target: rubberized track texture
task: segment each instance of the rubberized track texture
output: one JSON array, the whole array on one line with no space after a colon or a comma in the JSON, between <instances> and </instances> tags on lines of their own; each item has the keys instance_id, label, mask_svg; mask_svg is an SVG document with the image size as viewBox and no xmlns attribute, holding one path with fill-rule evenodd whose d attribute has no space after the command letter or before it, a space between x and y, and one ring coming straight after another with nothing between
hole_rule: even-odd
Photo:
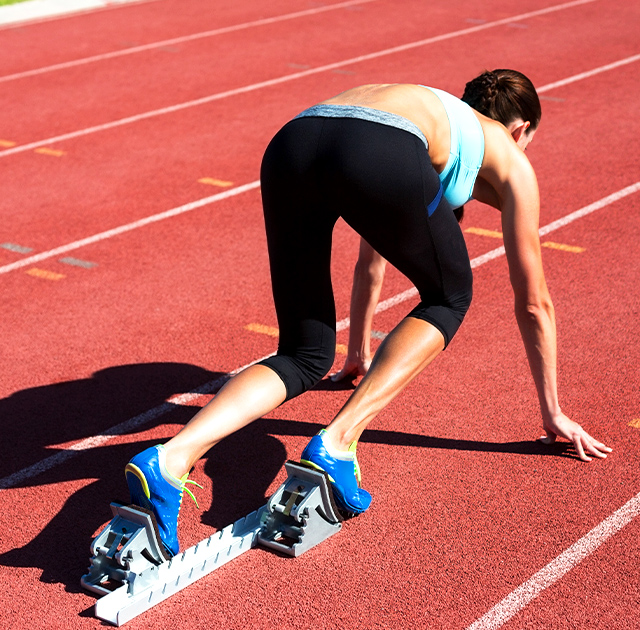
<instances>
[{"instance_id":1,"label":"rubberized track texture","mask_svg":"<svg viewBox=\"0 0 640 630\"><path fill-rule=\"evenodd\" d=\"M4 97L0 136L0 283L2 291L0 517L1 624L7 628L97 628L92 597L79 589L92 538L109 517L109 502L127 499L123 465L136 453L173 435L234 371L275 351L277 326L272 302L257 177L262 152L277 129L304 108L357 84L399 82L431 84L460 95L466 81L487 67L522 69L540 89L544 117L528 154L540 181L543 259L558 321L560 400L564 411L614 450L606 460L583 464L565 441L550 447L536 442L542 422L514 316L498 212L473 202L467 205L463 228L474 266L474 303L455 341L371 424L358 449L364 485L375 499L369 512L344 524L342 532L295 560L257 549L247 553L130 623L131 628L415 628L638 628L639 612L640 401L638 393L640 190L637 102L640 4L634 0L490 0L485 3L408 0L188 2L157 0L0 29L0 83ZM212 449L190 475L205 488L197 494L201 510L185 501L178 531L185 548L264 504L284 478L283 462L297 458L310 438L334 416L352 390L324 379L316 389L292 401ZM341 222L334 233L333 276L339 322L337 371L349 333L348 306L358 238ZM390 268L374 323L376 345L412 307L416 298L407 280Z\"/></svg>"}]
</instances>

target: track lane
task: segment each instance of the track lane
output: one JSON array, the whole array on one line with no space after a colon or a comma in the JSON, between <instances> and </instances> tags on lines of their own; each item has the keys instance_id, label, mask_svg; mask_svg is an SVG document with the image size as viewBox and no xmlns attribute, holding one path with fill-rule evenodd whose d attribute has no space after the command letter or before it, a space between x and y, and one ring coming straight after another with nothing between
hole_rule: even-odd
<instances>
[{"instance_id":1,"label":"track lane","mask_svg":"<svg viewBox=\"0 0 640 630\"><path fill-rule=\"evenodd\" d=\"M28 71L58 63L74 61L87 55L105 54L139 45L152 45L159 41L190 36L207 30L232 27L259 19L268 19L274 16L300 10L317 9L320 5L304 0L273 0L268 7L254 2L217 4L213 7L205 0L193 0L187 3L179 0L152 0L147 5L143 2L110 7L105 11L92 11L40 22L0 26L0 37L6 46L6 55L3 55L0 75ZM322 6L332 4L331 0L327 0Z\"/></svg>"},{"instance_id":2,"label":"track lane","mask_svg":"<svg viewBox=\"0 0 640 630\"><path fill-rule=\"evenodd\" d=\"M39 120L50 136L45 139L28 142L22 130L9 128L4 132L21 145L1 152L1 157L84 135L197 106L244 91L250 91L358 63L511 24L515 21L532 19L541 16L577 10L599 0L576 0L527 12L513 12L510 16L460 28L460 19L447 19L437 25L425 15L422 29L414 26L414 40L410 40L411 33L404 33L393 19L399 14L394 11L384 16L373 14L378 5L366 5L367 12L372 14L372 21L350 20L352 26L344 23L335 29L335 16L317 15L312 23L321 24L326 20L324 31L302 28L290 37L300 50L304 45L309 52L292 57L288 48L279 45L277 28L261 29L242 51L234 43L238 37L227 37L230 44L221 50L202 49L191 61L200 72L185 74L183 68L188 61L183 59L156 61L151 72L144 65L127 67L125 77L84 73L84 81L78 82L75 70L65 73L67 81L59 77L48 85L47 79L34 79L31 83L40 86L37 90ZM228 77L218 74L216 81L219 91L212 95L208 89L211 59L223 59L227 68L233 68L233 74ZM13 97L8 105L17 111L8 110L8 121L20 120L19 112L33 108L22 100L29 93L25 90L13 90L7 86ZM53 112L46 112L50 98L43 98L49 89L58 90L62 80L65 88L65 102L54 102ZM257 56L264 60L268 55L274 59L275 73L266 76L263 69L250 61ZM377 44L377 50L364 55L355 53L373 39ZM123 87L135 91L136 113L127 110L130 99ZM292 73L289 69L292 63L312 66L307 70ZM84 130L72 131L78 118L86 120ZM93 119L94 103L100 103L100 120ZM244 76L251 85L237 86L237 75ZM158 65L162 66L161 87L155 82ZM74 94L74 85L80 85L87 93ZM399 34L410 42L395 46ZM172 87L172 101L167 102L167 85ZM148 98L163 100L151 107ZM424 38L424 29L432 32L434 36ZM30 119L29 132L34 134L34 124ZM65 125L61 110L69 117ZM347 37L341 34L341 28L351 35ZM192 86L191 82L202 84L199 88ZM329 40L326 35L327 29L332 34ZM87 110L81 106L85 103L90 106Z\"/></svg>"},{"instance_id":3,"label":"track lane","mask_svg":"<svg viewBox=\"0 0 640 630\"><path fill-rule=\"evenodd\" d=\"M481 611L476 603L490 600L495 591L529 578L539 560L539 531L559 531L558 540L548 542L547 559L570 544L574 535L614 510L637 465L637 436L610 423L600 429L630 456L591 467L568 467L569 461L526 450L518 441L535 408L517 344L502 261L484 265L472 316L449 353L380 419L375 433L364 443L361 454L368 486L376 491L377 511L349 524L349 535L333 539L311 556L302 557L297 587L301 595L293 605L297 617L321 626L330 614L331 623L370 628L373 620L386 627L424 624L425 617L438 628ZM617 271L637 240L637 203L624 202L605 227L596 215L586 220L591 229L575 234L582 221L561 230L565 239L585 242L597 255L570 264L571 275L560 252L545 252L549 281L565 297L555 304L571 327L561 340L566 346L562 359L577 367L563 395L572 407L586 410L587 421L601 424L602 404L593 397L594 386L604 390L617 384L610 370L603 369L611 355L624 365L637 365L636 349L615 336L603 339L602 356L591 352L585 362L584 343L572 329L584 319L584 308L591 305L593 321L606 317L611 329L624 330L629 310L602 312L601 268ZM277 617L284 628L282 594L290 589L291 574L279 558L257 552L193 588L183 596L148 614L140 625L151 627L183 622L191 627L210 627L216 619L230 629ZM73 528L88 539L87 510L102 511L118 485L119 462L140 446L117 444L115 448L93 453L48 479L64 485L34 487L21 492L22 506L52 504L61 510L32 546L31 566L38 567L61 534ZM273 414L274 423L247 435L249 446L235 441L228 449L257 461L264 452L264 429L278 436L269 443L296 455L307 439L305 424L319 421L317 408L329 413L343 395L314 392ZM255 490L255 482L230 465L226 475L205 461L197 470L198 480L214 479L213 500L200 524L196 512L185 509L183 540L199 541L235 496L230 483ZM29 599L37 568L19 571L11 585L27 594L12 610L37 626L39 601ZM568 169L582 163L578 148L592 144L579 130L568 132L553 125L553 133L567 145L563 166ZM48 577L76 580L76 566L86 562L86 548L78 546L65 567L47 566ZM49 605L80 611L88 606L86 595L54 592L48 587ZM629 304L624 288L634 270L623 266L609 295L615 306ZM499 321L512 323L503 338L487 345L487 336ZM344 588L361 588L365 579L370 597L344 600ZM507 479L511 504L495 489L495 481ZM147 431L140 439L153 439L172 430L173 425ZM586 197L590 190L571 191L566 188L555 199ZM188 607L204 603L208 614L195 621ZM624 398L608 402L604 409L610 418L623 404ZM410 488L420 484L410 503L394 487ZM93 475L105 480L99 489L77 479ZM601 494L598 506L585 502L595 487ZM536 147L531 159L548 160L551 156ZM353 563L352 557L376 557L373 564ZM398 313L390 310L380 322L397 322ZM597 186L609 186L625 175L623 171ZM428 438L424 440L395 435L404 431ZM593 112L589 112L584 124L602 120ZM269 484L271 472L252 473ZM78 626L93 627L92 620L77 618ZM492 380L490 388L479 381L479 374ZM486 574L491 573L495 583L487 589ZM575 287L573 272L586 281ZM395 575L395 589L389 589L389 575ZM282 440L282 424L292 432ZM225 461L222 451L210 458ZM619 243L620 232L632 240ZM38 514L38 520L45 523L49 515ZM349 271L340 282L347 288ZM123 254L122 263L130 263L130 256ZM612 176L616 161L606 169ZM194 350L203 340L193 339ZM552 183L563 189L557 176ZM577 374L587 383L576 383Z\"/></svg>"},{"instance_id":4,"label":"track lane","mask_svg":"<svg viewBox=\"0 0 640 630\"><path fill-rule=\"evenodd\" d=\"M29 134L37 134L23 140L37 140L40 134L57 135L77 129L77 119L85 120L85 127L102 124L183 103L180 107L190 107L189 102L286 75L296 75L296 67L318 66L354 57L373 39L382 48L396 43L402 26L401 15L391 6L372 3L361 6L362 11L350 11L346 8L330 13L306 16L295 21L295 29L288 23L276 23L252 29L250 38L242 32L228 33L208 41L197 41L184 44L171 55L162 50L145 52L127 60L104 61L95 68L79 68L6 86L12 102L10 116L18 125L4 132L16 135L16 140L23 142L20 111L32 109L32 99L38 99L40 125L27 127ZM61 81L65 87L65 103L57 103L42 99L42 94L50 92L57 96ZM412 33L417 40L425 35L415 25ZM459 24L459 19L449 17L445 20L453 28ZM425 28L434 33L441 32L436 25L427 23ZM100 109L91 108L92 102L100 102Z\"/></svg>"},{"instance_id":5,"label":"track lane","mask_svg":"<svg viewBox=\"0 0 640 630\"><path fill-rule=\"evenodd\" d=\"M114 50L88 56L72 59L55 64L26 70L17 73L0 76L0 83L51 73L70 68L137 54L151 50L172 46L229 33L272 24L342 8L355 8L362 4L377 0L349 0L340 3L256 19L226 26L222 26L206 31L201 31L130 47L120 50Z\"/></svg>"}]
</instances>

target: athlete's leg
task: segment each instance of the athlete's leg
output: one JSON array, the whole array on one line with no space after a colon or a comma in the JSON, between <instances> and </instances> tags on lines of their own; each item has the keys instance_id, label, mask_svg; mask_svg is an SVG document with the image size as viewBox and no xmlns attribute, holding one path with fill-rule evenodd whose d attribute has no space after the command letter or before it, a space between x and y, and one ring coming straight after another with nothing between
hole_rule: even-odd
<instances>
[{"instance_id":1,"label":"athlete's leg","mask_svg":"<svg viewBox=\"0 0 640 630\"><path fill-rule=\"evenodd\" d=\"M326 429L331 443L337 450L347 451L352 443L359 440L362 433L372 420L419 374L433 361L444 348L444 339L442 333L430 323L410 316L401 321L387 337L376 352L371 367L345 405Z\"/></svg>"},{"instance_id":2,"label":"athlete's leg","mask_svg":"<svg viewBox=\"0 0 640 630\"><path fill-rule=\"evenodd\" d=\"M269 412L284 402L315 385L331 368L335 350L335 314L330 273L331 237L337 214L322 208L313 167L322 121L304 120L291 122L274 139L265 153L261 174L263 203L273 291L280 332L278 354L247 369L231 379L209 403L165 446L167 467L177 477L184 476L205 453L222 439Z\"/></svg>"},{"instance_id":3,"label":"athlete's leg","mask_svg":"<svg viewBox=\"0 0 640 630\"><path fill-rule=\"evenodd\" d=\"M440 184L437 174L429 162L425 147L411 134L392 129L385 131L362 125L362 142L380 144L363 149L354 135L346 149L355 152L349 157L342 156L344 184L341 200L337 199L343 218L386 259L413 281L419 291L422 301L390 334L377 352L368 373L323 434L315 437L303 453L302 458L340 478L334 486L340 501L353 511L358 512L367 508L371 497L355 483L358 469L354 450L347 451L374 417L447 346L460 324L471 300L471 271L464 241L450 206L443 199L429 216L427 209L438 193ZM343 472L350 457L352 462L350 476ZM366 161L358 159L358 155L367 155Z\"/></svg>"},{"instance_id":4,"label":"athlete's leg","mask_svg":"<svg viewBox=\"0 0 640 630\"><path fill-rule=\"evenodd\" d=\"M230 380L206 407L199 412L174 438L162 446L149 449L138 455L127 465L126 471L132 502L153 511L158 522L162 540L169 553L178 553L177 520L188 471L203 454L222 439L272 410L283 402L315 384L331 367L335 350L335 314L330 274L331 232L338 215L322 208L314 172L314 163L321 126L319 120L287 125L273 140L266 152L261 173L263 200L274 297L280 329L278 356L248 368Z\"/></svg>"},{"instance_id":5,"label":"athlete's leg","mask_svg":"<svg viewBox=\"0 0 640 630\"><path fill-rule=\"evenodd\" d=\"M286 390L282 381L273 371L263 365L255 365L249 367L229 380L208 404L199 411L177 435L165 444L167 469L175 476L179 478L186 474L205 453L223 439L278 407L286 398Z\"/></svg>"},{"instance_id":6,"label":"athlete's leg","mask_svg":"<svg viewBox=\"0 0 640 630\"><path fill-rule=\"evenodd\" d=\"M352 219L354 226L387 260L411 279L419 290L422 301L387 337L376 353L370 369L345 405L327 428L327 440L339 450L343 450L358 439L371 420L421 372L446 347L457 330L470 304L472 277L467 251L458 223L446 201L441 201L431 216L423 209L406 202L402 212L406 229L393 231L388 239L380 239L377 232L370 232L372 218L378 216L376 211L370 214L370 220L361 224L358 218ZM431 196L439 182L430 181L427 174L425 186ZM431 177L436 175L432 168Z\"/></svg>"}]
</instances>

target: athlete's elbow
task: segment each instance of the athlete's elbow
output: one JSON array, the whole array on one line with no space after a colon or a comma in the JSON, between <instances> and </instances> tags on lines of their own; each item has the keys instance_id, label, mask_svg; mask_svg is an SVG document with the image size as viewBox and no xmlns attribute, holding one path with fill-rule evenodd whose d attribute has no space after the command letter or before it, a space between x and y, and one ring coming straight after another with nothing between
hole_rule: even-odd
<instances>
[{"instance_id":1,"label":"athlete's elbow","mask_svg":"<svg viewBox=\"0 0 640 630\"><path fill-rule=\"evenodd\" d=\"M519 321L539 321L542 319L554 319L554 308L550 297L547 293L536 296L528 296L519 299L516 295L515 306L515 310L516 316Z\"/></svg>"},{"instance_id":2,"label":"athlete's elbow","mask_svg":"<svg viewBox=\"0 0 640 630\"><path fill-rule=\"evenodd\" d=\"M374 285L382 282L385 274L386 260L381 257L375 257L374 259L364 261L359 259L356 263L354 272L354 276Z\"/></svg>"}]
</instances>

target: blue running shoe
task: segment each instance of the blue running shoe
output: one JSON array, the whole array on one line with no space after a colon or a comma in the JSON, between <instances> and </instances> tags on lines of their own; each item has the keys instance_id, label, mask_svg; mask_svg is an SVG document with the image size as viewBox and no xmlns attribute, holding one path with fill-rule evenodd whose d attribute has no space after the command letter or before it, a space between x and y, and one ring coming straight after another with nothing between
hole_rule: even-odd
<instances>
[{"instance_id":1,"label":"blue running shoe","mask_svg":"<svg viewBox=\"0 0 640 630\"><path fill-rule=\"evenodd\" d=\"M359 487L360 471L355 451L356 443L352 444L348 452L344 454L344 459L331 456L328 451L324 442L325 431L323 428L309 443L304 450L301 457L301 463L308 465L316 469L327 473L331 482L335 500L340 508L350 513L359 514L367 510L371 503L372 497L367 491Z\"/></svg>"},{"instance_id":2,"label":"blue running shoe","mask_svg":"<svg viewBox=\"0 0 640 630\"><path fill-rule=\"evenodd\" d=\"M191 491L186 486L187 482L200 487L196 482L188 480L186 475L180 480L169 473L165 465L166 457L164 446L158 445L145 450L134 457L125 467L125 474L130 493L131 503L152 512L157 522L160 538L170 557L177 555L179 551L179 545L177 535L177 522L184 490L188 493L198 506L197 502Z\"/></svg>"}]
</instances>

